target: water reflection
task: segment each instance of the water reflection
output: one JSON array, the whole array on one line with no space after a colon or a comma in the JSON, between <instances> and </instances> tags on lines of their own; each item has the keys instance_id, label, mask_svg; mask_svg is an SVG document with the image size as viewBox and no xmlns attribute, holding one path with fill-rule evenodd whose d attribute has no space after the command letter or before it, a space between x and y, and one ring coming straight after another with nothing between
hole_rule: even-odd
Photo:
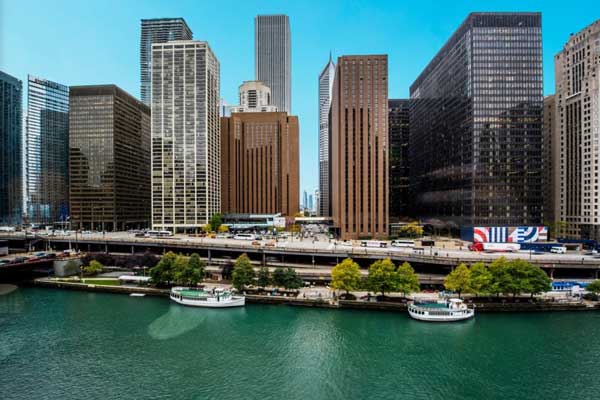
<instances>
[{"instance_id":1,"label":"water reflection","mask_svg":"<svg viewBox=\"0 0 600 400\"><path fill-rule=\"evenodd\" d=\"M153 321L148 327L148 333L153 339L164 340L174 338L184 334L196 328L206 320L206 313L201 310L172 304L166 313Z\"/></svg>"}]
</instances>

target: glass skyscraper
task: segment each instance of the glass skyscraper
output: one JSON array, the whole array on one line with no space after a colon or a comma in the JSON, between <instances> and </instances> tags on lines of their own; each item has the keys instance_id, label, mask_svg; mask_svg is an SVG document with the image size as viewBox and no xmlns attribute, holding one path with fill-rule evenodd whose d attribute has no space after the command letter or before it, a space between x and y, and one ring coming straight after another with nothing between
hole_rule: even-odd
<instances>
[{"instance_id":1,"label":"glass skyscraper","mask_svg":"<svg viewBox=\"0 0 600 400\"><path fill-rule=\"evenodd\" d=\"M29 75L28 80L28 107L25 139L26 213L28 222L35 223L45 223L66 222L69 214L68 200L69 194L68 178L69 120L69 87L54 82Z\"/></svg>"},{"instance_id":2,"label":"glass skyscraper","mask_svg":"<svg viewBox=\"0 0 600 400\"><path fill-rule=\"evenodd\" d=\"M409 137L410 133L409 128L410 101L407 99L389 99L388 104L389 157L389 217L392 222L397 222L403 216L407 216L410 214L409 205L410 201L409 188L409 160L408 153Z\"/></svg>"},{"instance_id":3,"label":"glass skyscraper","mask_svg":"<svg viewBox=\"0 0 600 400\"><path fill-rule=\"evenodd\" d=\"M183 18L159 18L157 19L141 19L141 26L140 57L141 81L141 99L147 106L151 107L151 58L152 44L157 43L163 43L174 40L191 40L193 36L192 32Z\"/></svg>"},{"instance_id":4,"label":"glass skyscraper","mask_svg":"<svg viewBox=\"0 0 600 400\"><path fill-rule=\"evenodd\" d=\"M22 223L23 188L22 137L22 82L0 70L0 224L16 225Z\"/></svg>"},{"instance_id":5,"label":"glass skyscraper","mask_svg":"<svg viewBox=\"0 0 600 400\"><path fill-rule=\"evenodd\" d=\"M416 211L420 217L442 220L452 226L465 225L495 226L502 225L515 226L541 223L543 208L542 176L543 156L542 113L543 109L541 13L471 13L411 86L410 141L410 173Z\"/></svg>"},{"instance_id":6,"label":"glass skyscraper","mask_svg":"<svg viewBox=\"0 0 600 400\"><path fill-rule=\"evenodd\" d=\"M327 64L321 72L319 76L319 192L320 194L317 206L319 216L330 216L331 212L330 181L330 151L329 147L330 135L329 123L332 97L333 85L335 74L335 66L330 53L330 56Z\"/></svg>"}]
</instances>

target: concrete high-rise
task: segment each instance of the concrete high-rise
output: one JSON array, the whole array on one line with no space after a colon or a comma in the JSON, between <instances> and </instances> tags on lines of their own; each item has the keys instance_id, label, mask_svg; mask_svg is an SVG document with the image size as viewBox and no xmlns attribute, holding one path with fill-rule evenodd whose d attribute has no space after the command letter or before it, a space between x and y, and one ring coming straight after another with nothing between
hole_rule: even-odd
<instances>
[{"instance_id":1,"label":"concrete high-rise","mask_svg":"<svg viewBox=\"0 0 600 400\"><path fill-rule=\"evenodd\" d=\"M543 133L544 139L543 144L544 170L544 224L552 224L556 221L554 212L555 208L556 193L555 188L555 172L556 166L554 160L554 152L558 150L555 125L556 106L554 94L544 97L543 126Z\"/></svg>"},{"instance_id":2,"label":"concrete high-rise","mask_svg":"<svg viewBox=\"0 0 600 400\"><path fill-rule=\"evenodd\" d=\"M331 185L332 211L334 231L343 239L356 239L365 237L386 237L388 233L389 218L388 197L389 176L388 159L388 62L387 55L366 55L362 56L343 56L338 58L335 75L333 91L331 117Z\"/></svg>"},{"instance_id":3,"label":"concrete high-rise","mask_svg":"<svg viewBox=\"0 0 600 400\"><path fill-rule=\"evenodd\" d=\"M69 214L69 90L67 86L41 78L28 75L28 101L25 136L25 182L26 210L27 222L40 224L67 223Z\"/></svg>"},{"instance_id":4,"label":"concrete high-rise","mask_svg":"<svg viewBox=\"0 0 600 400\"><path fill-rule=\"evenodd\" d=\"M194 231L202 228L221 207L220 190L221 167L220 162L221 151L219 111L220 67L219 62L206 41L174 41L154 45L152 51L152 228L179 231Z\"/></svg>"},{"instance_id":5,"label":"concrete high-rise","mask_svg":"<svg viewBox=\"0 0 600 400\"><path fill-rule=\"evenodd\" d=\"M16 225L22 223L23 189L23 162L22 151L23 147L22 114L22 82L12 76L0 71L0 224Z\"/></svg>"},{"instance_id":6,"label":"concrete high-rise","mask_svg":"<svg viewBox=\"0 0 600 400\"><path fill-rule=\"evenodd\" d=\"M272 104L275 105L280 112L286 112L291 116L291 39L289 19L287 15L260 15L255 17L255 79L264 83L271 89L272 97Z\"/></svg>"},{"instance_id":7,"label":"concrete high-rise","mask_svg":"<svg viewBox=\"0 0 600 400\"><path fill-rule=\"evenodd\" d=\"M329 122L334 78L335 74L335 65L330 54L329 60L327 64L320 73L319 78L319 146L318 154L319 160L319 192L320 194L317 206L319 216L331 216L330 177L330 145L329 147L330 135Z\"/></svg>"},{"instance_id":8,"label":"concrete high-rise","mask_svg":"<svg viewBox=\"0 0 600 400\"><path fill-rule=\"evenodd\" d=\"M390 221L397 222L402 217L407 217L410 213L409 206L410 202L409 165L409 157L408 152L410 129L410 100L406 99L389 99L388 104L389 153L389 211Z\"/></svg>"},{"instance_id":9,"label":"concrete high-rise","mask_svg":"<svg viewBox=\"0 0 600 400\"><path fill-rule=\"evenodd\" d=\"M577 33L570 36L563 48L555 57L555 110L554 125L556 141L556 149L554 153L555 175L555 219L567 225L565 235L572 238L586 238L600 240L600 197L598 177L600 170L600 79L600 19Z\"/></svg>"},{"instance_id":10,"label":"concrete high-rise","mask_svg":"<svg viewBox=\"0 0 600 400\"><path fill-rule=\"evenodd\" d=\"M150 109L140 101L114 85L99 85L95 86L70 86L69 119L69 171L71 224L73 228L111 231L143 228L148 226L150 217Z\"/></svg>"},{"instance_id":11,"label":"concrete high-rise","mask_svg":"<svg viewBox=\"0 0 600 400\"><path fill-rule=\"evenodd\" d=\"M540 13L512 12L508 13L473 13L469 15L411 86L410 137L409 147L411 184L417 216L434 221L442 221L450 227L467 226L511 226L536 225L542 223L543 207L543 153L542 115L543 109L542 72L542 37Z\"/></svg>"},{"instance_id":12,"label":"concrete high-rise","mask_svg":"<svg viewBox=\"0 0 600 400\"><path fill-rule=\"evenodd\" d=\"M192 40L193 36L192 32L183 18L160 18L156 19L141 19L140 59L141 85L141 99L147 106L151 107L151 57L152 45L155 43L163 43L175 40Z\"/></svg>"},{"instance_id":13,"label":"concrete high-rise","mask_svg":"<svg viewBox=\"0 0 600 400\"><path fill-rule=\"evenodd\" d=\"M292 216L299 211L299 131L298 118L283 112L233 112L229 118L221 118L221 207L223 212L232 213L280 213L284 215Z\"/></svg>"}]
</instances>

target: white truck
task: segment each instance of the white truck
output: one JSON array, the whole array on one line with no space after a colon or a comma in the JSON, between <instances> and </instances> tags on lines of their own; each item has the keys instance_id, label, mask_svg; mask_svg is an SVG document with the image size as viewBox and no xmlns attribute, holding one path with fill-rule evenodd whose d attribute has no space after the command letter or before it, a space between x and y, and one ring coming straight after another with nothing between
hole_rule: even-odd
<instances>
[{"instance_id":1,"label":"white truck","mask_svg":"<svg viewBox=\"0 0 600 400\"><path fill-rule=\"evenodd\" d=\"M477 242L470 246L470 250L474 251L495 252L516 252L520 250L520 244L516 243L483 243Z\"/></svg>"}]
</instances>

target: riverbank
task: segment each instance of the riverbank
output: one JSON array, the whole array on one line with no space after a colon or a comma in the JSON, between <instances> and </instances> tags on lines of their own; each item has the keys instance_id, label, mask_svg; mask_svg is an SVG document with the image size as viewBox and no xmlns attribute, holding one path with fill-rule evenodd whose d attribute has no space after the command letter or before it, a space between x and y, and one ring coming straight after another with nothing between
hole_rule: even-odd
<instances>
[{"instance_id":1,"label":"riverbank","mask_svg":"<svg viewBox=\"0 0 600 400\"><path fill-rule=\"evenodd\" d=\"M250 304L262 304L285 305L307 307L315 307L333 309L346 309L404 312L408 309L405 303L388 301L338 300L278 296L254 295L246 295L246 302ZM474 304L477 312L495 313L510 312L537 312L560 311L600 311L600 302L517 302L479 303L475 301ZM32 282L33 286L49 288L121 294L142 293L146 295L164 297L169 297L169 290L146 287L99 285L88 283L70 282L62 281L51 278L39 278Z\"/></svg>"}]
</instances>

